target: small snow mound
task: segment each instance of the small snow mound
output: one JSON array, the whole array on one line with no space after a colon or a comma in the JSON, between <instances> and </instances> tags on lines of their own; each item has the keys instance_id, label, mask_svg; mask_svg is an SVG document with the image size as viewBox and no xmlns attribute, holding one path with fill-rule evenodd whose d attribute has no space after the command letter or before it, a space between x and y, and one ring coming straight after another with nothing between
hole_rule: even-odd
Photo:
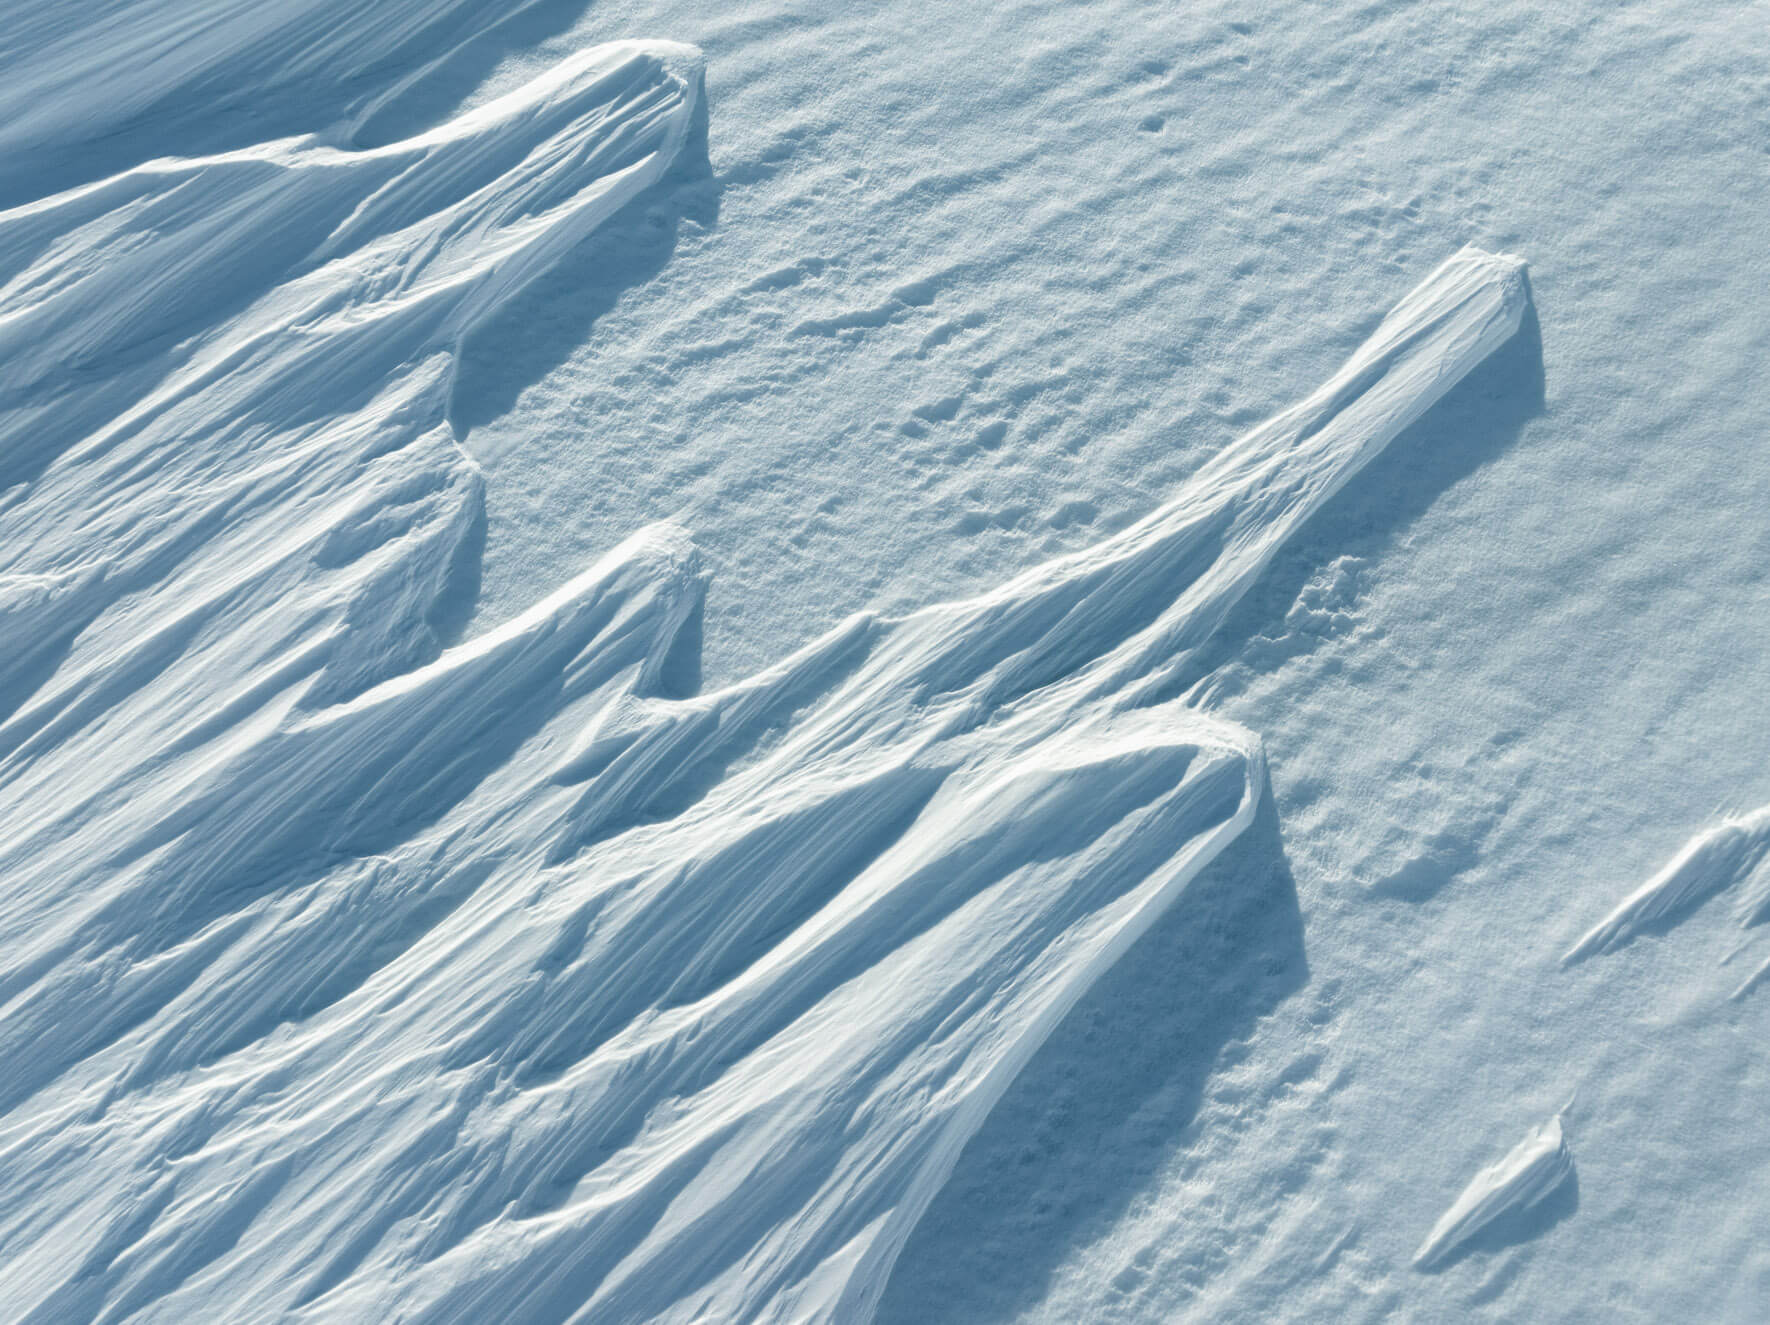
<instances>
[{"instance_id":1,"label":"small snow mound","mask_svg":"<svg viewBox=\"0 0 1770 1325\"><path fill-rule=\"evenodd\" d=\"M1562 965L1570 965L1592 955L1620 947L1648 928L1666 920L1714 894L1752 878L1770 847L1770 806L1729 820L1692 838L1675 858L1622 902L1563 955ZM1741 904L1741 922L1748 925L1761 918L1766 906L1763 885L1750 889Z\"/></svg>"},{"instance_id":2,"label":"small snow mound","mask_svg":"<svg viewBox=\"0 0 1770 1325\"><path fill-rule=\"evenodd\" d=\"M1413 1257L1415 1268L1432 1269L1486 1228L1505 1216L1520 1213L1538 1205L1574 1173L1573 1161L1562 1127L1559 1113L1533 1130L1501 1160L1479 1172L1431 1230Z\"/></svg>"}]
</instances>

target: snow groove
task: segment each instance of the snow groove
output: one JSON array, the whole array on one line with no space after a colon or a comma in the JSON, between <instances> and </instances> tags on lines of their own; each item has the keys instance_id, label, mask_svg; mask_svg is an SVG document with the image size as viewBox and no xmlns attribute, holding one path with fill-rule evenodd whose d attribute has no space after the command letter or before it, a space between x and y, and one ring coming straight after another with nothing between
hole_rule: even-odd
<instances>
[{"instance_id":1,"label":"snow groove","mask_svg":"<svg viewBox=\"0 0 1770 1325\"><path fill-rule=\"evenodd\" d=\"M510 96L410 141L358 152L300 138L198 160L162 161L0 215L1 349L16 366L0 399L1 619L37 641L3 661L0 952L0 1184L31 1197L0 1209L0 1294L26 1320L217 1318L250 1301L261 1313L447 1320L864 1319L904 1238L992 1102L1078 995L1251 819L1265 782L1257 738L1162 692L1295 527L1519 325L1526 298L1520 262L1467 249L1424 280L1323 389L1223 452L1156 513L1097 548L1036 568L989 594L891 619L861 615L777 666L713 694L671 697L664 676L700 603L705 572L683 530L647 528L527 613L484 637L451 644L445 622L484 496L443 418L455 347L470 328L664 170L684 139L700 86L695 53L659 42L587 51Z\"/></svg>"}]
</instances>

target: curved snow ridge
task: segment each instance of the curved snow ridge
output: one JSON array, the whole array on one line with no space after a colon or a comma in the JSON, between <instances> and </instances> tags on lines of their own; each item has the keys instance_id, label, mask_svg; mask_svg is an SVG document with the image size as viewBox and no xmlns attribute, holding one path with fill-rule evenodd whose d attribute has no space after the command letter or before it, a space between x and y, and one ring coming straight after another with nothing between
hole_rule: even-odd
<instances>
[{"instance_id":1,"label":"curved snow ridge","mask_svg":"<svg viewBox=\"0 0 1770 1325\"><path fill-rule=\"evenodd\" d=\"M1573 1159L1564 1135L1560 1113L1532 1130L1503 1158L1478 1173L1434 1226L1414 1255L1413 1264L1420 1269L1433 1269L1501 1218L1529 1211L1562 1186L1574 1173Z\"/></svg>"},{"instance_id":2,"label":"curved snow ridge","mask_svg":"<svg viewBox=\"0 0 1770 1325\"><path fill-rule=\"evenodd\" d=\"M1770 847L1770 806L1732 818L1692 838L1675 857L1576 942L1562 957L1563 966L1622 946L1642 932L1662 923L1715 894L1757 877L1756 884L1743 892L1738 910L1740 923L1748 927L1770 917L1770 875L1758 875L1758 869Z\"/></svg>"},{"instance_id":3,"label":"curved snow ridge","mask_svg":"<svg viewBox=\"0 0 1770 1325\"><path fill-rule=\"evenodd\" d=\"M444 647L484 494L442 420L454 342L472 320L664 167L697 94L682 48L632 45L598 51L433 135L358 154L303 140L196 163L158 165L0 217L0 259L20 300L14 347L83 354L93 379L77 397L45 358L0 407L0 440L41 442L7 509L21 536L0 552L0 612L49 623L55 644L23 665L0 737L0 865L17 884L0 920L0 1049L17 1068L0 1087L0 1183L31 1196L0 1210L0 1292L28 1318L224 1316L239 1303L346 1318L859 1319L869 1313L903 1240L993 1101L1073 1001L1251 819L1265 784L1258 739L1179 701L1147 702L1174 651L1201 643L1293 527L1517 326L1525 295L1517 262L1466 251L1431 275L1323 391L1243 440L1133 530L978 598L886 620L862 615L758 676L707 695L671 695L672 660L692 645L705 572L683 531L654 526L499 631ZM134 298L166 260L215 275Z\"/></svg>"}]
</instances>

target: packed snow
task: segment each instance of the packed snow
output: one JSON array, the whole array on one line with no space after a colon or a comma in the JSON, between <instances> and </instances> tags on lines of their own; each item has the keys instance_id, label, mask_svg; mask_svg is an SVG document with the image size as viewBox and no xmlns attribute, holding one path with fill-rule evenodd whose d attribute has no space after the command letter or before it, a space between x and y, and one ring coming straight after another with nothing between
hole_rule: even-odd
<instances>
[{"instance_id":1,"label":"packed snow","mask_svg":"<svg viewBox=\"0 0 1770 1325\"><path fill-rule=\"evenodd\" d=\"M1770 742L1765 393L1770 27L1745 11L1671 4L1539 6L986 3L966 9L665 1L23 0L0 26L0 1121L0 1302L8 1319L1172 1321L1764 1319L1769 885ZM1577 1093L1578 1178L1558 1103Z\"/></svg>"}]
</instances>

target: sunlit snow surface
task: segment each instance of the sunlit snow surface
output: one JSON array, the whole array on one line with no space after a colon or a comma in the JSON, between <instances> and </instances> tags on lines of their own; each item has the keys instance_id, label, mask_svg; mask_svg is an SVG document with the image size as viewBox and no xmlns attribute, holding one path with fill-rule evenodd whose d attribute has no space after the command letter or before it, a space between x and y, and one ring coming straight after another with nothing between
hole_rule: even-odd
<instances>
[{"instance_id":1,"label":"sunlit snow surface","mask_svg":"<svg viewBox=\"0 0 1770 1325\"><path fill-rule=\"evenodd\" d=\"M438 424L454 343L506 292L666 167L691 122L701 73L692 50L603 48L418 140L355 153L306 142L147 169L10 216L25 386L16 417L46 434L43 471L15 503L20 559L4 583L9 611L60 657L6 726L15 820L54 804L8 847L7 867L31 879L8 918L11 1184L40 1194L8 1211L18 1299L48 1319L104 1310L223 1314L230 1302L342 1312L639 1320L865 1314L906 1234L994 1096L1079 992L1252 817L1265 783L1256 739L1175 699L1177 675L1290 531L1517 328L1526 302L1519 262L1468 250L1426 279L1326 386L1205 465L1168 507L1095 549L1027 573L993 594L893 620L863 616L758 677L699 698L669 698L671 657L702 593L692 541L669 525L643 531L533 610L436 656L435 632L481 500L477 471ZM57 368L85 360L110 420L69 407ZM107 401L107 369L134 345L155 380L139 399L127 369ZM204 318L191 304L233 286L242 311ZM45 261L34 237L66 236Z\"/></svg>"},{"instance_id":2,"label":"sunlit snow surface","mask_svg":"<svg viewBox=\"0 0 1770 1325\"><path fill-rule=\"evenodd\" d=\"M972 16L613 5L38 3L0 37L0 761L0 1300L19 1318L861 1319L1065 1319L1759 1316L1769 1287L1746 1174L1763 1172L1761 1018L1762 812L1714 823L1716 807L1763 803L1759 561L1765 512L1748 438L1766 413L1747 369L1762 211L1705 208L1705 184L1760 189L1763 153L1718 130L1763 110L1762 32L1662 13L1556 18L1381 6L1332 25L1288 11L987 5ZM1578 1183L1558 1120L1497 1153L1577 1086ZM1542 327L1516 263L1460 244L1530 255ZM1700 900L1736 885L1741 932Z\"/></svg>"}]
</instances>

